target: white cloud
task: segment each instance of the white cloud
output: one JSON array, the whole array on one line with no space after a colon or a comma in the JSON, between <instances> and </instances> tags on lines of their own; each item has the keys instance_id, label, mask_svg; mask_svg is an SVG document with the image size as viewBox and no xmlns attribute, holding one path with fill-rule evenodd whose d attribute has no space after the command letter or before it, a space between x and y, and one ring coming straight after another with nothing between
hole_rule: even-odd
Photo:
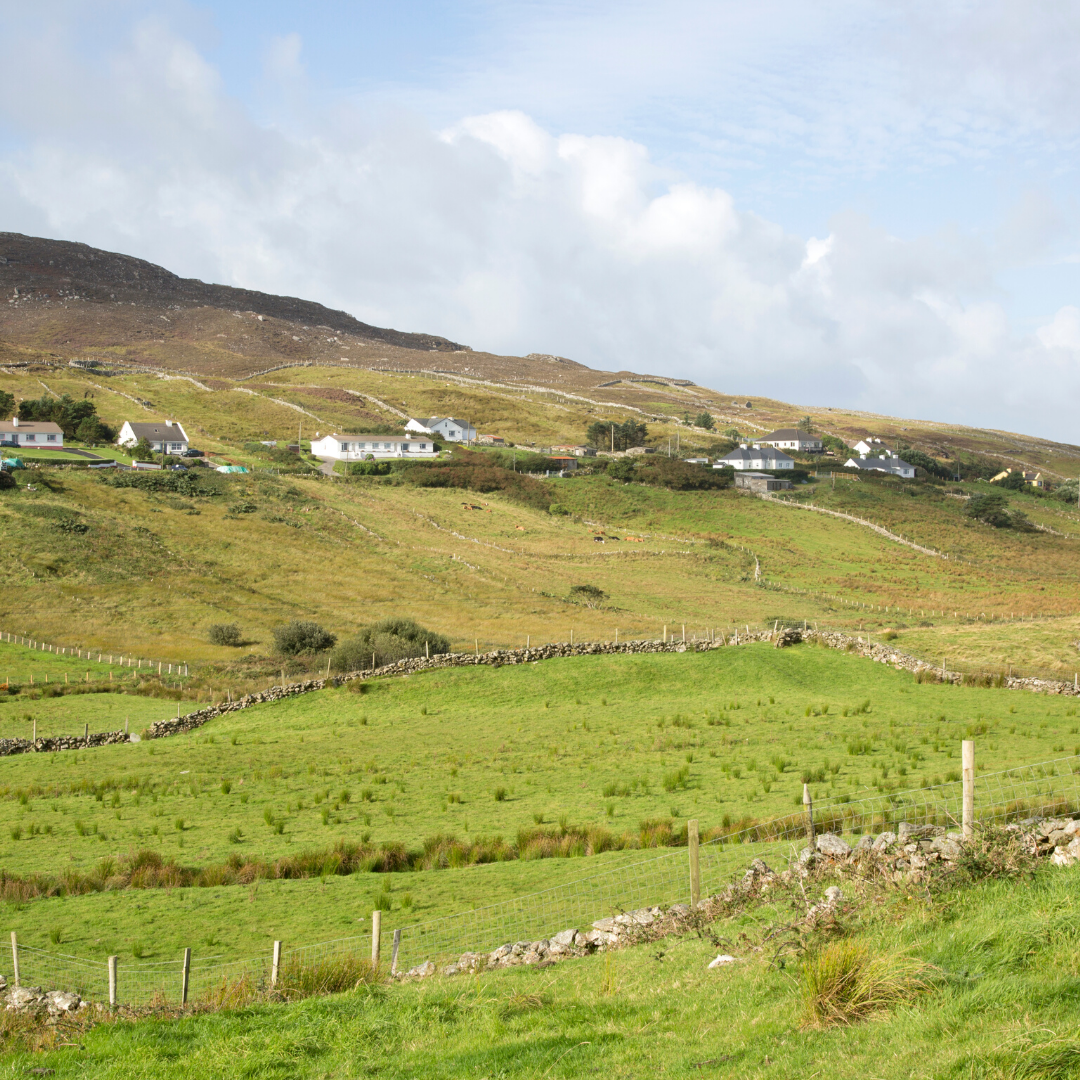
<instances>
[{"instance_id":1,"label":"white cloud","mask_svg":"<svg viewBox=\"0 0 1080 1080\"><path fill-rule=\"evenodd\" d=\"M438 131L414 113L366 111L345 106L308 112L285 127L258 123L225 93L220 76L192 45L155 21L138 25L107 68L86 68L61 48L27 62L7 49L8 77L28 94L55 77L73 91L27 122L19 99L6 104L9 130L22 123L25 136L0 151L0 202L7 210L3 227L50 234L140 255L186 275L315 299L380 325L440 333L480 348L509 352L552 351L607 369L628 368L690 377L720 390L993 425L1070 439L1072 402L1080 385L1080 315L1066 306L1030 338L1011 330L996 279L996 250L957 228L905 240L889 234L863 214L837 213L824 239L800 237L738 204L728 191L658 169L642 143L613 136L551 132L520 110L485 111ZM1047 244L1055 220L1043 201L1033 197L1003 227L1014 251ZM303 81L302 41L289 37L271 44L265 70L293 87ZM1052 370L1059 385L1046 396L1024 370Z\"/></svg>"}]
</instances>

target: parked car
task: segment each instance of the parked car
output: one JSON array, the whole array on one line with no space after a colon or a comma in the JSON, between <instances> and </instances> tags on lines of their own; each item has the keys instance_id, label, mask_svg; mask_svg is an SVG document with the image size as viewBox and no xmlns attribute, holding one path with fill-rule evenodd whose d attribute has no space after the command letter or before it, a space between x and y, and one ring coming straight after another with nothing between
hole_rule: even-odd
<instances>
[{"instance_id":1,"label":"parked car","mask_svg":"<svg viewBox=\"0 0 1080 1080\"><path fill-rule=\"evenodd\" d=\"M203 451L194 448L190 448L182 453L180 456L187 458L200 458L205 456Z\"/></svg>"}]
</instances>

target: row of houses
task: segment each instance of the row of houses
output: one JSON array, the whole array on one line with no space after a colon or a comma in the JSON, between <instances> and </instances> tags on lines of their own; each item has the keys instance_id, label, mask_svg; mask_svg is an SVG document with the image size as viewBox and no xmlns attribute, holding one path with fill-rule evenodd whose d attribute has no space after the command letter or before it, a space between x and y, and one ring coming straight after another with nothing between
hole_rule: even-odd
<instances>
[{"instance_id":1,"label":"row of houses","mask_svg":"<svg viewBox=\"0 0 1080 1080\"><path fill-rule=\"evenodd\" d=\"M132 447L145 438L155 453L182 455L190 449L190 442L182 426L176 421L167 420L162 422L136 423L125 421L117 438L117 446ZM0 445L30 449L40 448L51 449L62 449L64 445L64 435L61 426L49 421L26 421L16 417L8 421L0 421Z\"/></svg>"}]
</instances>

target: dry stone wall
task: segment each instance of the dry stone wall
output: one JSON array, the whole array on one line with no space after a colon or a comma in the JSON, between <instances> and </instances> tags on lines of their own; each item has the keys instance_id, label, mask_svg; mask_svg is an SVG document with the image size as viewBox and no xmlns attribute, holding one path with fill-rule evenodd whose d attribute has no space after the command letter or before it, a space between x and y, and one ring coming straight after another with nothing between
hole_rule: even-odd
<instances>
[{"instance_id":1,"label":"dry stone wall","mask_svg":"<svg viewBox=\"0 0 1080 1080\"><path fill-rule=\"evenodd\" d=\"M406 676L424 671L479 665L497 667L539 662L550 659L583 656L701 652L764 641L779 649L806 642L836 649L922 676L925 680L961 684L965 675L936 667L889 646L850 634L789 627L772 631L736 631L729 637L722 634L715 640L690 642L671 640L575 643L553 643L533 648L498 650L481 654L449 653L431 657L410 658L372 669L273 687L232 701L199 709L187 714L154 723L142 733L142 738L162 738L191 731L218 717L259 704L270 703L358 680ZM120 743L130 740L125 732L92 733L89 737L55 737L36 739L0 739L0 757L27 752L51 752ZM1003 688L1079 697L1080 691L1073 683L1042 679L1001 676Z\"/></svg>"}]
</instances>

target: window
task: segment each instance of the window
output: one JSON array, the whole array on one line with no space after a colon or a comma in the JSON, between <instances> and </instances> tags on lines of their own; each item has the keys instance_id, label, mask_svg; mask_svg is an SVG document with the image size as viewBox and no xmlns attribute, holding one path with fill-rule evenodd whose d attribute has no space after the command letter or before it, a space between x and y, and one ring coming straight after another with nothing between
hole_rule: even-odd
<instances>
[{"instance_id":1,"label":"window","mask_svg":"<svg viewBox=\"0 0 1080 1080\"><path fill-rule=\"evenodd\" d=\"M171 450L175 452L179 452L183 450L183 444L179 443L171 443Z\"/></svg>"},{"instance_id":2,"label":"window","mask_svg":"<svg viewBox=\"0 0 1080 1080\"><path fill-rule=\"evenodd\" d=\"M52 442L56 442L56 435L49 432L46 436L47 441Z\"/></svg>"},{"instance_id":3,"label":"window","mask_svg":"<svg viewBox=\"0 0 1080 1080\"><path fill-rule=\"evenodd\" d=\"M36 435L32 433L27 433L24 437L24 442L32 442L36 441Z\"/></svg>"},{"instance_id":4,"label":"window","mask_svg":"<svg viewBox=\"0 0 1080 1080\"><path fill-rule=\"evenodd\" d=\"M350 444L347 442L340 442L340 448L341 452L348 452L350 449Z\"/></svg>"}]
</instances>

